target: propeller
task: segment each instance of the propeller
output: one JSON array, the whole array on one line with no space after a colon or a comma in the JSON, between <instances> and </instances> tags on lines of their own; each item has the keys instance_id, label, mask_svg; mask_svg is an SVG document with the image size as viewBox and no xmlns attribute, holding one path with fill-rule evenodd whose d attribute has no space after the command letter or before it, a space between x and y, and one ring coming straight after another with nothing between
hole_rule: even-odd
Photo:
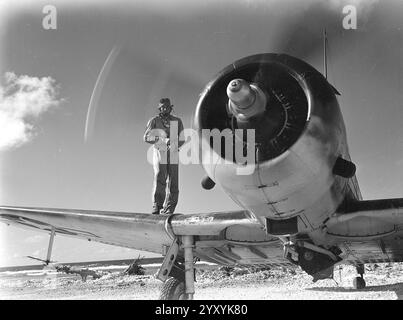
<instances>
[{"instance_id":1,"label":"propeller","mask_svg":"<svg viewBox=\"0 0 403 320\"><path fill-rule=\"evenodd\" d=\"M94 129L95 121L95 117L99 103L100 96L105 83L107 77L112 67L115 60L119 54L121 48L119 45L115 45L111 50L108 55L99 73L92 92L88 108L86 119L84 137L84 141L87 142L91 135Z\"/></svg>"}]
</instances>

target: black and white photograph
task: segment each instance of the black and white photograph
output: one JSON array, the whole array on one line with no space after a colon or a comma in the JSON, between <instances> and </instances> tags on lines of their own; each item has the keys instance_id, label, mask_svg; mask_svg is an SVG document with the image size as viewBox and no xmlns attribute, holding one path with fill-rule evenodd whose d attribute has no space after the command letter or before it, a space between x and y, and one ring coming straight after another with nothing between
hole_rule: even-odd
<instances>
[{"instance_id":1,"label":"black and white photograph","mask_svg":"<svg viewBox=\"0 0 403 320\"><path fill-rule=\"evenodd\" d=\"M153 309L154 316L234 315L248 316L247 300L398 300L403 299L403 0L108 0L1 0L0 5L0 300L189 300L210 301L200 309L163 304Z\"/></svg>"}]
</instances>

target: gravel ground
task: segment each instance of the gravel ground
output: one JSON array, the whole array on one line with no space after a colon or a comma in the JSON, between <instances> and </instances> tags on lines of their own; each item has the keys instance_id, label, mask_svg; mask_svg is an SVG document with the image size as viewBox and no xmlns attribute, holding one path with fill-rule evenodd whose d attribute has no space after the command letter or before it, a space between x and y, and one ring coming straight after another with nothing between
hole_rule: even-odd
<instances>
[{"instance_id":1,"label":"gravel ground","mask_svg":"<svg viewBox=\"0 0 403 320\"><path fill-rule=\"evenodd\" d=\"M334 278L313 283L310 277L299 269L289 269L279 268L267 270L251 271L244 269L236 269L228 275L221 269L197 269L196 292L194 298L198 300L208 300L221 299L225 300L242 299L260 300L281 299L297 300L311 299L342 300L346 299L353 300L391 300L403 298L403 264L383 264L381 265L367 265L365 277L367 285L365 289L356 291L352 287L352 281L356 275L354 267L348 266L343 266L336 268ZM118 272L110 272L95 280L89 277L84 283L79 276L50 277L45 276L28 279L0 279L0 299L123 299L146 300L158 299L161 282L155 279L152 275L134 276L125 276Z\"/></svg>"}]
</instances>

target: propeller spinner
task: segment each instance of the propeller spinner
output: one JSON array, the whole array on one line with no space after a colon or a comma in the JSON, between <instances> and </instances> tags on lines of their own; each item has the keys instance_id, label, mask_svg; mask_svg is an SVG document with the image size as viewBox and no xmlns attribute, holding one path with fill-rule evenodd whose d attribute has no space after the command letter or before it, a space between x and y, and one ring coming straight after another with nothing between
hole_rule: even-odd
<instances>
[{"instance_id":1,"label":"propeller spinner","mask_svg":"<svg viewBox=\"0 0 403 320\"><path fill-rule=\"evenodd\" d=\"M229 99L228 106L230 112L240 121L246 121L251 118L262 114L265 110L267 99L266 95L263 92L257 85L248 83L248 82L242 79L234 79L228 84L226 92Z\"/></svg>"}]
</instances>

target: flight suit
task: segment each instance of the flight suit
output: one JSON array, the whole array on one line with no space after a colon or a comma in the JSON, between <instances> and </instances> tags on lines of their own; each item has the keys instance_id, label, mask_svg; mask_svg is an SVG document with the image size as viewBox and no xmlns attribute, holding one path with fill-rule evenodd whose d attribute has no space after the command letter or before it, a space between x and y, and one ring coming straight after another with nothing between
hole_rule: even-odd
<instances>
[{"instance_id":1,"label":"flight suit","mask_svg":"<svg viewBox=\"0 0 403 320\"><path fill-rule=\"evenodd\" d=\"M179 148L184 142L179 140L179 136L183 129L183 125L181 119L170 114L165 117L159 115L149 120L144 136L144 141L148 143L154 144L153 160L154 176L154 182L152 199L153 203L153 214L158 214L162 208L162 213L172 214L177 206L179 192L178 185L178 172L179 160L178 158L171 160L172 154L168 149ZM177 130L172 130L177 133L178 137L170 137L170 127L176 125ZM166 197L166 189L168 183L168 194ZM170 142L168 147L167 143L167 138Z\"/></svg>"}]
</instances>

